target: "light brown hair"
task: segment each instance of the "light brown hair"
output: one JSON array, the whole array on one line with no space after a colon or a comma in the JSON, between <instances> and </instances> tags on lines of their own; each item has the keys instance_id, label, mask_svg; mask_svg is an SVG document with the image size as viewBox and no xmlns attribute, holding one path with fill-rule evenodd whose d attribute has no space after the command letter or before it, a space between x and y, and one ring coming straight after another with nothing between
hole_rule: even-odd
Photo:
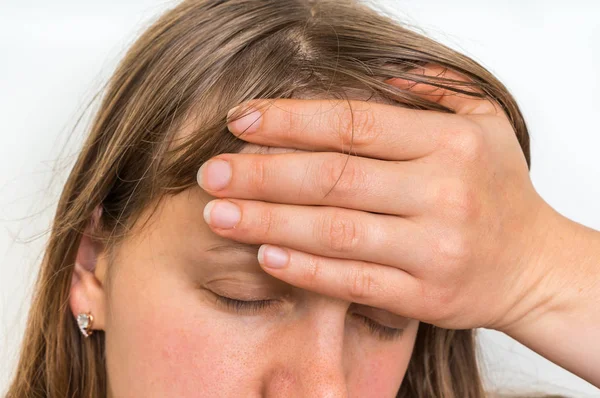
<instances>
[{"instance_id":1,"label":"light brown hair","mask_svg":"<svg viewBox=\"0 0 600 398\"><path fill-rule=\"evenodd\" d=\"M450 112L447 108L383 83L386 78L398 77L448 88L460 93L495 101L507 114L530 166L529 137L521 112L507 89L489 72L473 60L402 25L396 20L353 0L187 0L167 12L146 31L129 50L109 82L85 142L62 191L38 279L17 369L7 397L106 397L106 375L104 357L104 333L96 332L88 340L81 337L67 303L74 263L79 242L96 206L101 205L103 212L94 238L102 241L110 252L122 240L142 211L165 197L196 185L196 173L201 164L217 154L239 151L245 144L226 130L225 115L230 108L252 98L273 98L316 97L347 99L350 92L365 92L401 107ZM447 330L421 323L412 359L397 397L426 398L480 398L485 396L479 372L473 330ZM432 63L460 73L471 82L453 81L440 76L424 77L419 68ZM184 127L193 132L175 146L173 136Z\"/></svg>"}]
</instances>

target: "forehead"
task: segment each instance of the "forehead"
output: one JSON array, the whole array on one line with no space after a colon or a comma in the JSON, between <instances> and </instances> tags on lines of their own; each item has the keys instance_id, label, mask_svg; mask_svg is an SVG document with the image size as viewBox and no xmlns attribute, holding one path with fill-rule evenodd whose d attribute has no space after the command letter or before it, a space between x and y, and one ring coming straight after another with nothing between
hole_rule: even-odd
<instances>
[{"instance_id":1,"label":"forehead","mask_svg":"<svg viewBox=\"0 0 600 398\"><path fill-rule=\"evenodd\" d=\"M227 252L234 253L255 253L259 250L257 245L247 245L224 238L212 232L204 220L203 211L207 203L217 198L209 194L197 185L175 195L166 195L160 198L160 202L157 207L154 203L148 204L134 224L126 240L140 244L140 248L151 244L154 250L160 247L172 246L174 251L176 246L194 244L197 254L208 252L216 254ZM251 144L246 144L240 152L262 154L295 152L300 150L288 148L277 148Z\"/></svg>"}]
</instances>

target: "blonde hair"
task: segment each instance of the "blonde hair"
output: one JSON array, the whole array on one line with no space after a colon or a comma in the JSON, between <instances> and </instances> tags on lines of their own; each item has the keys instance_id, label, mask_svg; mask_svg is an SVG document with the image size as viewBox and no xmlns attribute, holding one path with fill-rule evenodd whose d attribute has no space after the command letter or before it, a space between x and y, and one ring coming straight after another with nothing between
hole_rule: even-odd
<instances>
[{"instance_id":1,"label":"blonde hair","mask_svg":"<svg viewBox=\"0 0 600 398\"><path fill-rule=\"evenodd\" d=\"M386 78L397 77L442 87L467 95L492 100L506 111L529 165L529 137L522 115L509 91L488 71L472 59L403 26L399 22L357 1L347 0L187 0L167 12L148 29L129 50L109 82L85 142L61 194L38 279L16 374L7 397L106 397L106 374L104 358L104 334L100 331L83 340L67 305L71 278L78 244L96 206L104 209L95 236L113 251L144 209L167 195L175 194L196 185L196 172L203 162L220 153L239 151L245 144L226 130L225 113L236 104L255 98L290 98L301 96L347 99L349 92L366 92L402 107L451 112L443 106L383 83ZM447 330L421 323L412 359L397 397L481 398L485 396L478 368L473 330ZM440 76L423 76L421 67L433 63L465 75L467 81L453 81ZM193 133L173 147L174 134L185 126Z\"/></svg>"}]
</instances>

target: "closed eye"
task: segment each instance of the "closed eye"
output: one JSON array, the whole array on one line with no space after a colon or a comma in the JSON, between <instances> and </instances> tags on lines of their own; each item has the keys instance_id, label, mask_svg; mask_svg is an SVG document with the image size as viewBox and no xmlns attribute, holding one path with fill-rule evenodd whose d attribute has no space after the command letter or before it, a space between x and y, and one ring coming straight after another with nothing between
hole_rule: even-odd
<instances>
[{"instance_id":1,"label":"closed eye","mask_svg":"<svg viewBox=\"0 0 600 398\"><path fill-rule=\"evenodd\" d=\"M255 314L280 304L278 300L271 299L247 301L235 299L215 294L218 304L222 305L228 310L241 314ZM364 315L354 313L353 316L361 321L368 329L368 330L378 338L382 340L392 340L400 337L403 333L404 329L394 328L383 325Z\"/></svg>"},{"instance_id":2,"label":"closed eye","mask_svg":"<svg viewBox=\"0 0 600 398\"><path fill-rule=\"evenodd\" d=\"M400 337L403 333L404 329L393 328L391 327L385 326L363 315L357 314L353 314L353 316L360 318L363 322L369 329L369 330L379 338L383 340L392 340Z\"/></svg>"},{"instance_id":3,"label":"closed eye","mask_svg":"<svg viewBox=\"0 0 600 398\"><path fill-rule=\"evenodd\" d=\"M218 303L225 306L228 310L232 310L238 313L254 314L260 311L268 308L276 304L277 300L273 300L269 299L265 300L261 300L247 301L239 300L215 294Z\"/></svg>"}]
</instances>

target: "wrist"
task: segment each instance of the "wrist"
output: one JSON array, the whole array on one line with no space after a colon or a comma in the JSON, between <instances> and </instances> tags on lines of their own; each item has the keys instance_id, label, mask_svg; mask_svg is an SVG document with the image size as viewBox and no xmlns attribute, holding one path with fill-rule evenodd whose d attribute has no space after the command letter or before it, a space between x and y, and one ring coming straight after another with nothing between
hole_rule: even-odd
<instances>
[{"instance_id":1,"label":"wrist","mask_svg":"<svg viewBox=\"0 0 600 398\"><path fill-rule=\"evenodd\" d=\"M530 281L522 297L520 314L499 330L518 340L534 339L539 328L581 316L589 318L590 314L597 316L596 320L600 322L600 312L593 310L600 307L600 232L592 229L563 216L545 202L536 215L532 230L532 236L527 258L525 276Z\"/></svg>"},{"instance_id":2,"label":"wrist","mask_svg":"<svg viewBox=\"0 0 600 398\"><path fill-rule=\"evenodd\" d=\"M600 297L600 232L561 216L552 209L553 214L548 220L546 232L540 233L542 245L531 249L538 251L536 255L530 257L532 261L527 272L536 275L534 284L530 284L530 295L522 302L534 304L530 306L519 304L521 316L513 318L514 321L499 330L553 362L593 384L600 387L600 375L597 371L600 365Z\"/></svg>"}]
</instances>

